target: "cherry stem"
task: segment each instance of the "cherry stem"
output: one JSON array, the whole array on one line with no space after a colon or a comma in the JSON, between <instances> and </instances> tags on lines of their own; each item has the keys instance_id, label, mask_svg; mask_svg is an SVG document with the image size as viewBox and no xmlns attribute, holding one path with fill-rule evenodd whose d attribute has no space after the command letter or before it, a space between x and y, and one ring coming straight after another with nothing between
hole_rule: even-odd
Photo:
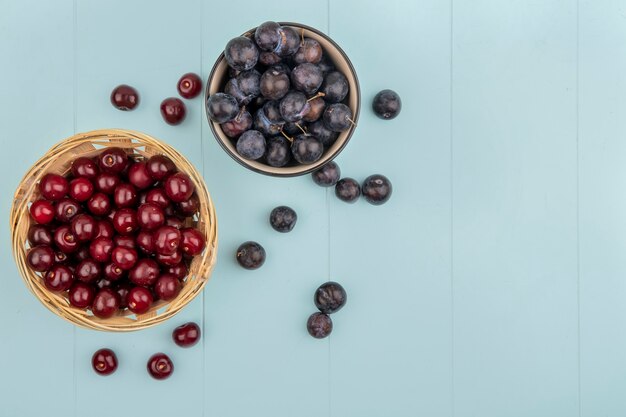
<instances>
[{"instance_id":1,"label":"cherry stem","mask_svg":"<svg viewBox=\"0 0 626 417\"><path fill-rule=\"evenodd\" d=\"M281 133L285 138L291 142L293 142L293 138L289 137L282 129L282 127L280 131Z\"/></svg>"},{"instance_id":2,"label":"cherry stem","mask_svg":"<svg viewBox=\"0 0 626 417\"><path fill-rule=\"evenodd\" d=\"M239 112L235 118L235 121L238 122L239 122L242 115L244 111L246 111L246 105L242 106Z\"/></svg>"},{"instance_id":3,"label":"cherry stem","mask_svg":"<svg viewBox=\"0 0 626 417\"><path fill-rule=\"evenodd\" d=\"M326 96L324 95L326 94L322 92L318 92L317 94L312 97L308 99L307 98L307 102L309 102L313 100L318 98Z\"/></svg>"},{"instance_id":4,"label":"cherry stem","mask_svg":"<svg viewBox=\"0 0 626 417\"><path fill-rule=\"evenodd\" d=\"M298 123L295 123L296 126L305 134L309 133Z\"/></svg>"}]
</instances>

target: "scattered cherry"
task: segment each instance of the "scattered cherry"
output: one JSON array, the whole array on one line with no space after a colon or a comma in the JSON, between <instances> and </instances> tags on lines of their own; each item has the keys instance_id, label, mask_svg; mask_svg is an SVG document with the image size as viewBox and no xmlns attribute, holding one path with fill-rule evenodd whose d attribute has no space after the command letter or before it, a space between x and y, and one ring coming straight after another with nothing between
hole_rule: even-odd
<instances>
[{"instance_id":1,"label":"scattered cherry","mask_svg":"<svg viewBox=\"0 0 626 417\"><path fill-rule=\"evenodd\" d=\"M194 98L200 94L202 87L202 82L200 78L197 74L193 73L187 73L182 76L178 82L177 87L179 93L183 98L190 99Z\"/></svg>"},{"instance_id":2,"label":"scattered cherry","mask_svg":"<svg viewBox=\"0 0 626 417\"><path fill-rule=\"evenodd\" d=\"M201 332L200 327L195 323L189 322L175 328L172 334L172 337L174 341L178 346L186 348L194 345L200 340Z\"/></svg>"},{"instance_id":3,"label":"scattered cherry","mask_svg":"<svg viewBox=\"0 0 626 417\"><path fill-rule=\"evenodd\" d=\"M139 95L136 89L128 85L122 84L113 89L110 99L113 106L119 110L125 111L129 111L134 109L139 103Z\"/></svg>"},{"instance_id":4,"label":"scattered cherry","mask_svg":"<svg viewBox=\"0 0 626 417\"><path fill-rule=\"evenodd\" d=\"M93 354L92 359L92 366L95 372L100 375L105 376L112 374L116 370L118 365L118 361L116 356L114 352L110 349L103 348L98 350Z\"/></svg>"},{"instance_id":5,"label":"scattered cherry","mask_svg":"<svg viewBox=\"0 0 626 417\"><path fill-rule=\"evenodd\" d=\"M147 364L147 369L150 375L154 378L158 380L162 380L170 377L173 372L174 368L173 364L171 360L166 354L162 353L157 353L151 356Z\"/></svg>"},{"instance_id":6,"label":"scattered cherry","mask_svg":"<svg viewBox=\"0 0 626 417\"><path fill-rule=\"evenodd\" d=\"M166 123L173 125L177 125L181 123L185 119L186 115L186 108L184 103L178 98L171 97L165 99L161 104L160 108L161 114Z\"/></svg>"}]
</instances>

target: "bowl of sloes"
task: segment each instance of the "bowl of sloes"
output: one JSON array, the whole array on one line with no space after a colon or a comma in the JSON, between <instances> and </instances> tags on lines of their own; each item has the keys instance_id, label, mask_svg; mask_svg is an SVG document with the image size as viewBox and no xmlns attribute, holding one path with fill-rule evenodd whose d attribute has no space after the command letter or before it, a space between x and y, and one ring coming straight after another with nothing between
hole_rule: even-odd
<instances>
[{"instance_id":1,"label":"bowl of sloes","mask_svg":"<svg viewBox=\"0 0 626 417\"><path fill-rule=\"evenodd\" d=\"M229 41L211 71L205 90L205 104L208 121L214 135L221 147L236 161L255 172L280 177L298 176L314 171L337 156L347 144L357 125L360 107L360 88L354 68L344 51L330 37L315 29L298 23L274 22L269 21Z\"/></svg>"}]
</instances>

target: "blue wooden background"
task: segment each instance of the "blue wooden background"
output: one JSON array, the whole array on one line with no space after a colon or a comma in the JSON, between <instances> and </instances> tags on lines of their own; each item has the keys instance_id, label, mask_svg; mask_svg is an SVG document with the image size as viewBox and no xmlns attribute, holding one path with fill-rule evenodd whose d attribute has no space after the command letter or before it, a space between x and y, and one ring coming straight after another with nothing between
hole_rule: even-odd
<instances>
[{"instance_id":1,"label":"blue wooden background","mask_svg":"<svg viewBox=\"0 0 626 417\"><path fill-rule=\"evenodd\" d=\"M389 0L376 2L267 0L209 1L0 0L0 187L1 203L0 417L133 415L353 417L400 416L517 417L626 416L626 3L619 0ZM202 171L217 206L220 236L219 262L205 291L177 317L159 327L131 334L108 334L78 329L51 314L25 289L10 255L8 216L12 195L25 170L54 143L77 132L114 127L138 129L176 146ZM303 22L329 33L351 57L360 78L364 105L356 135L337 160L345 175L361 179L372 173L385 173L395 184L394 196L385 206L346 205L305 177L279 180L243 170L219 148L206 124L201 98L188 103L189 117L180 127L167 126L157 110L162 99L176 94L178 76L191 70L205 77L228 39L266 20ZM312 294L328 278L342 282L349 294L348 306L334 317L335 329L330 339L316 340L308 336L303 323L313 311ZM399 118L388 123L375 118L368 107L374 94L385 87L397 90L405 106ZM250 239L262 242L269 255L259 271L244 271L232 260L237 244ZM186 351L170 342L171 329L188 319L200 322L205 332L202 344ZM118 112L109 103L110 90L121 82L138 87L142 102L135 112ZM291 234L276 234L266 222L269 210L280 203L294 207L300 220ZM151 381L144 368L147 357L158 350L171 354L177 368L171 380ZM92 352L105 345L118 351L119 371L108 379L95 375L89 366Z\"/></svg>"}]
</instances>

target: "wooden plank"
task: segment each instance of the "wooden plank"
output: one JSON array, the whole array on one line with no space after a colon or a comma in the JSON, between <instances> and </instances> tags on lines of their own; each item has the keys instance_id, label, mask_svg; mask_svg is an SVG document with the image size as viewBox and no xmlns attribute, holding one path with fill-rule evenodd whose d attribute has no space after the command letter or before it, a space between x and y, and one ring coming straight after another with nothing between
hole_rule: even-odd
<instances>
[{"instance_id":1,"label":"wooden plank","mask_svg":"<svg viewBox=\"0 0 626 417\"><path fill-rule=\"evenodd\" d=\"M362 91L362 109L357 132L338 160L343 175L361 181L370 174L381 173L388 176L394 185L394 194L386 205L374 207L361 200L352 206L341 202L329 191L331 212L330 279L343 283L348 291L348 305L334 316L335 328L330 338L331 362L331 416L421 415L452 416L451 273L450 132L450 6L448 2L424 0L417 2L397 0L366 7L354 2L331 1L330 34L347 52L357 71ZM371 109L372 98L385 87L398 91L403 101L402 113L395 120L385 121L376 118Z\"/></svg>"},{"instance_id":2,"label":"wooden plank","mask_svg":"<svg viewBox=\"0 0 626 417\"><path fill-rule=\"evenodd\" d=\"M578 415L577 281L576 82L576 0L560 0L533 2L497 2L483 0L453 2L453 225L455 406L456 416L483 416Z\"/></svg>"},{"instance_id":3,"label":"wooden plank","mask_svg":"<svg viewBox=\"0 0 626 417\"><path fill-rule=\"evenodd\" d=\"M626 348L626 207L626 121L624 117L626 110L626 58L624 46L626 39L625 11L623 1L580 1L579 99L580 205L580 299L581 407L583 416L621 416L626 408L626 399L623 394L626 387L626 364L623 359Z\"/></svg>"},{"instance_id":4,"label":"wooden plank","mask_svg":"<svg viewBox=\"0 0 626 417\"><path fill-rule=\"evenodd\" d=\"M0 209L0 230L3 240L0 262L3 273L2 286L3 300L0 306L0 331L3 335L0 342L0 416L42 415L44 408L49 415L64 415L73 410L73 326L46 309L27 289L19 275L10 250L9 214L11 198L23 176L31 165L59 140L73 133L73 9L71 0L46 3L28 0L17 2L3 2L0 17L0 53L2 57L0 92L0 118L2 151L0 155L0 191L4 201Z\"/></svg>"}]
</instances>

